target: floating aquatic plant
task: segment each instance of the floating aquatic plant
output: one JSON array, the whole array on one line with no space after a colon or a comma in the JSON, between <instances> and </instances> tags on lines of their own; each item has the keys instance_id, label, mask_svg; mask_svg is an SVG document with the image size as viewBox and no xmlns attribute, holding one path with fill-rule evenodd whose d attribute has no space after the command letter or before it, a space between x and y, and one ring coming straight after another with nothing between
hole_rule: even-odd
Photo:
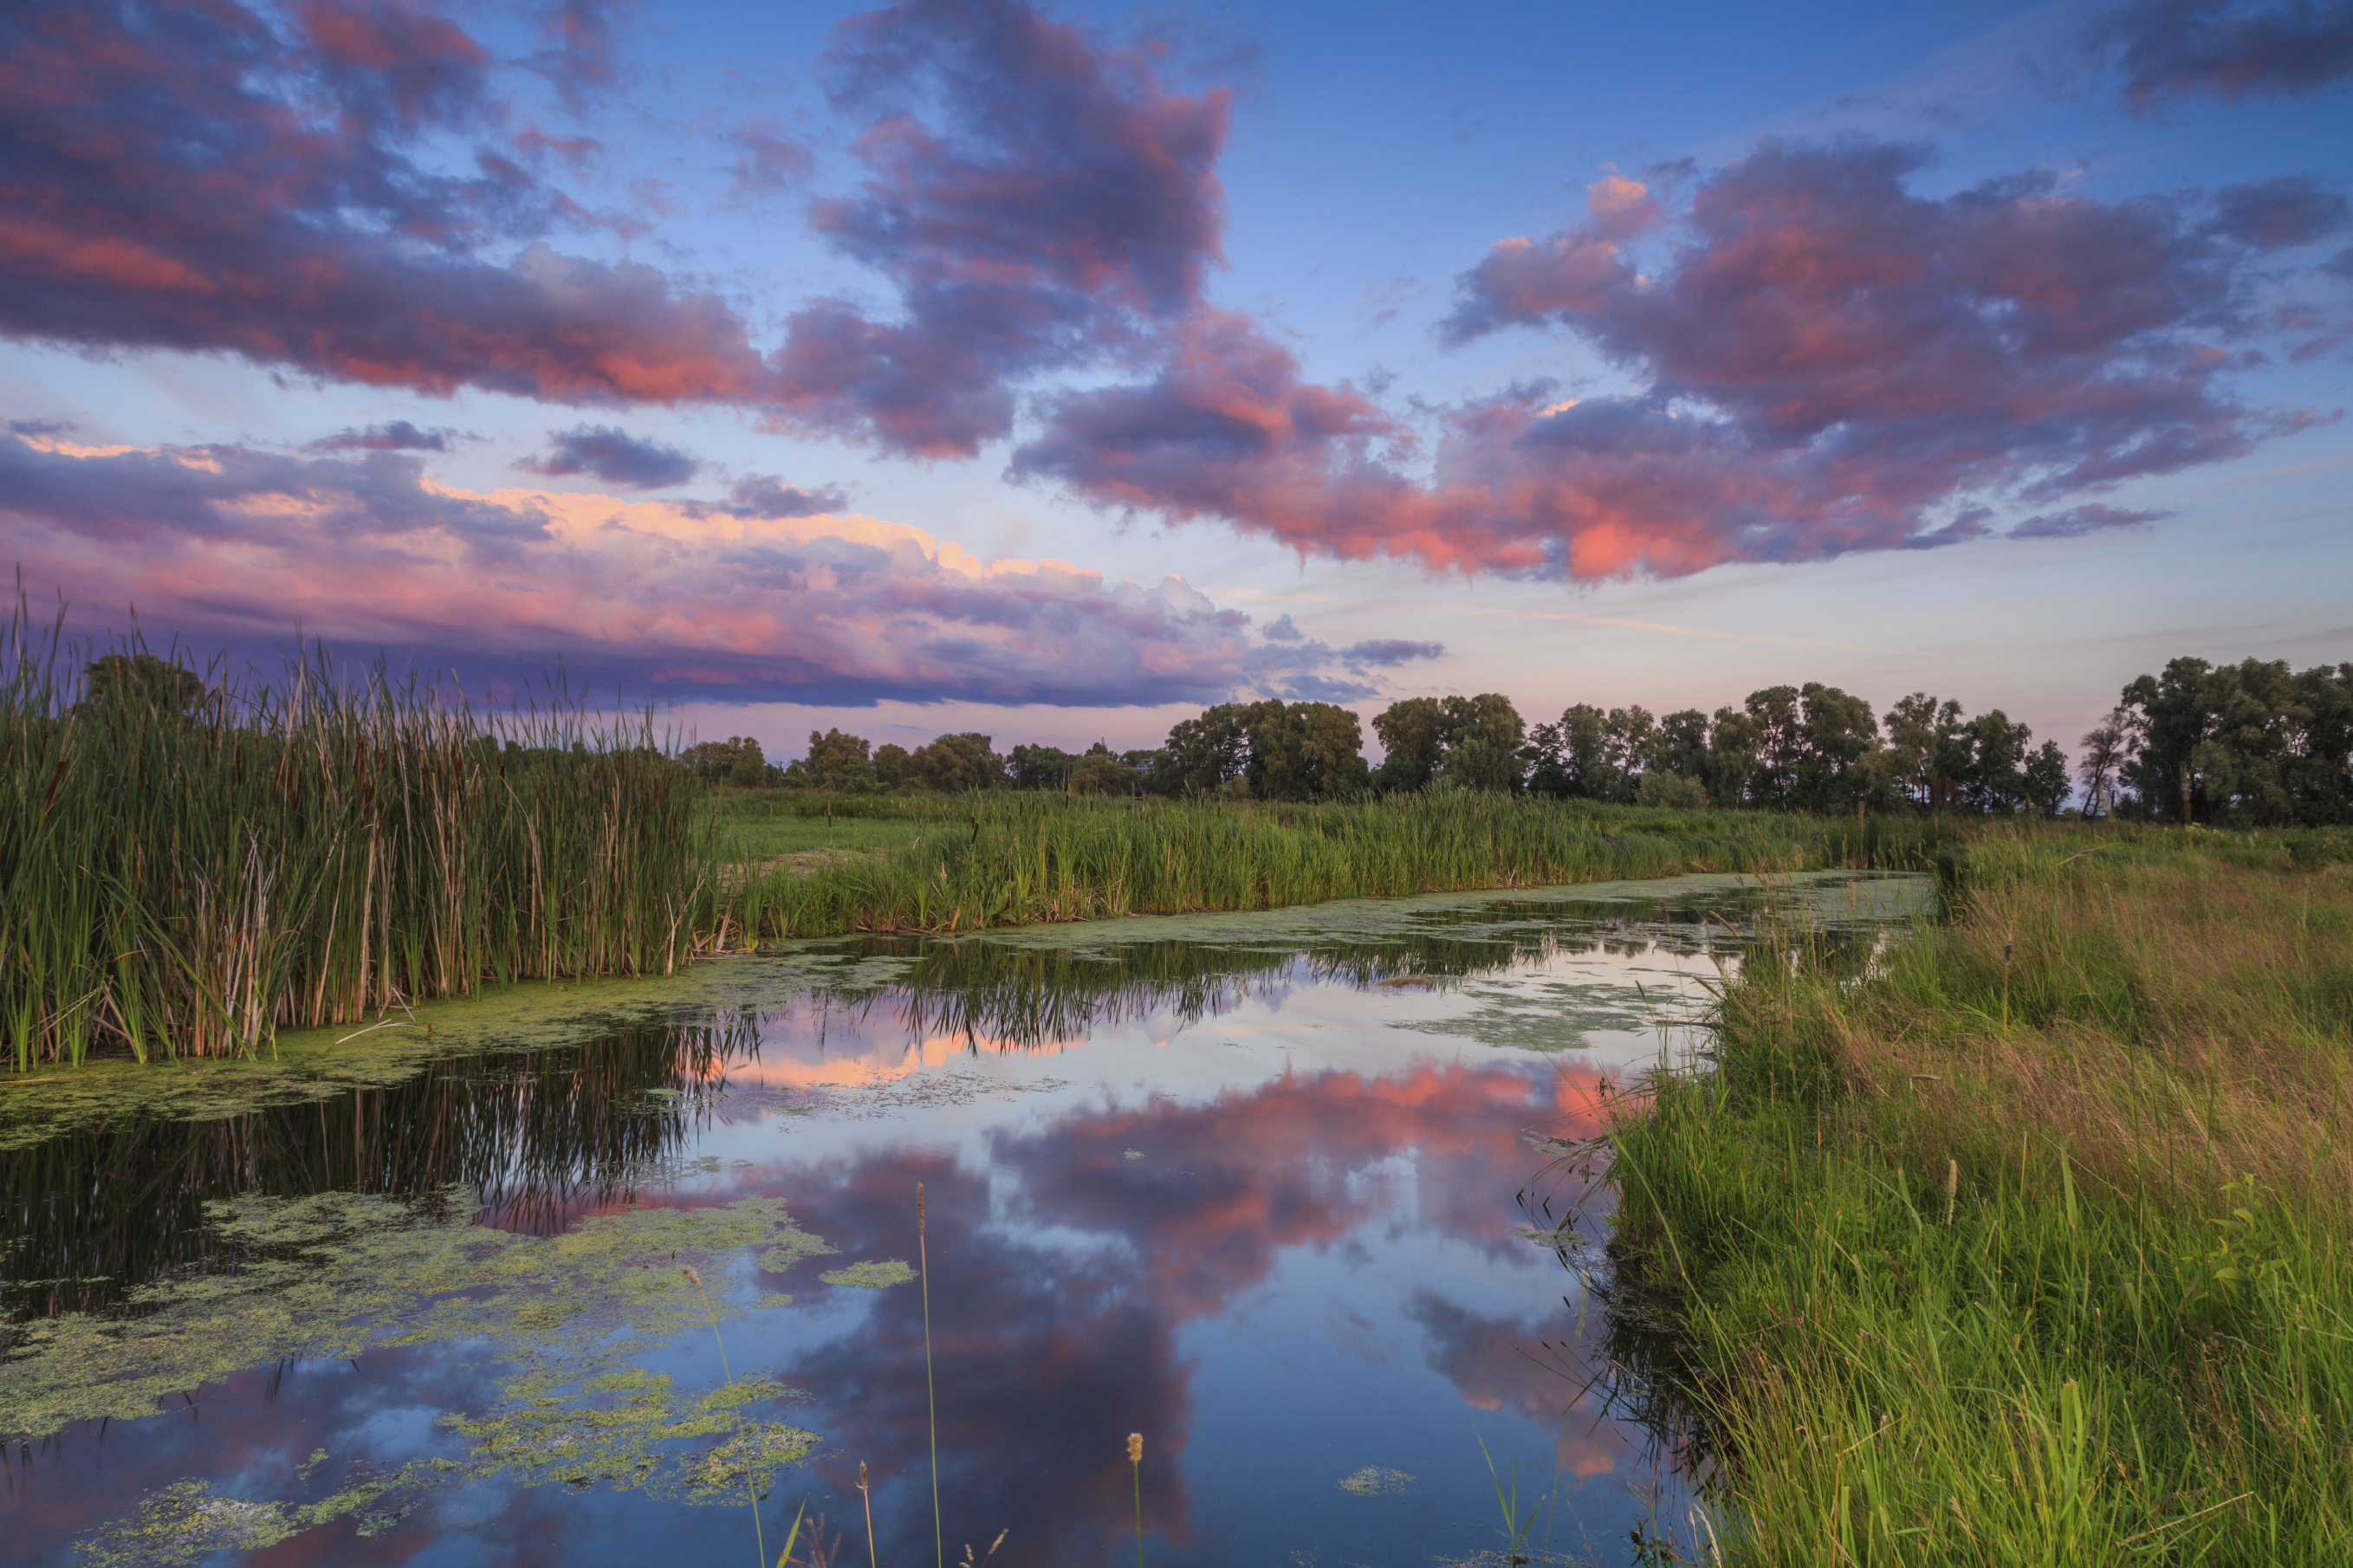
<instances>
[{"instance_id":1,"label":"floating aquatic plant","mask_svg":"<svg viewBox=\"0 0 2353 1568\"><path fill-rule=\"evenodd\" d=\"M1403 1491L1417 1479L1398 1469L1366 1467L1340 1479L1336 1484L1340 1489L1360 1496L1377 1496Z\"/></svg>"},{"instance_id":2,"label":"floating aquatic plant","mask_svg":"<svg viewBox=\"0 0 2353 1568\"><path fill-rule=\"evenodd\" d=\"M883 1261L867 1261L819 1274L820 1280L827 1285L878 1289L913 1281L916 1277L914 1272L902 1259Z\"/></svg>"}]
</instances>

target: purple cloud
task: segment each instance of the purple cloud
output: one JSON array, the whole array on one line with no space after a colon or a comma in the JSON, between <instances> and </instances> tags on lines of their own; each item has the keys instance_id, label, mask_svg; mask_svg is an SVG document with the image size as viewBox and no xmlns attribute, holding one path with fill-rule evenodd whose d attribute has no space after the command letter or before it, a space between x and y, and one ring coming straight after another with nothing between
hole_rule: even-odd
<instances>
[{"instance_id":1,"label":"purple cloud","mask_svg":"<svg viewBox=\"0 0 2353 1568\"><path fill-rule=\"evenodd\" d=\"M616 22L619 15L633 7L623 0L556 0L542 8L537 21L544 47L532 58L532 66L550 82L570 107L578 110L591 94L614 88L618 79Z\"/></svg>"},{"instance_id":2,"label":"purple cloud","mask_svg":"<svg viewBox=\"0 0 2353 1568\"><path fill-rule=\"evenodd\" d=\"M477 146L472 175L436 172L411 155L428 140L461 139L501 120L480 47L455 25L414 6L308 1L287 29L231 0L197 7L78 0L11 8L0 29L0 334L73 345L218 351L342 379L445 394L463 384L570 403L757 399L772 379L741 321L713 292L679 291L655 268L565 257L543 237L581 209L491 147ZM494 263L480 252L522 242L520 255Z\"/></svg>"},{"instance_id":3,"label":"purple cloud","mask_svg":"<svg viewBox=\"0 0 2353 1568\"><path fill-rule=\"evenodd\" d=\"M722 515L748 520L779 520L840 512L848 508L848 498L836 487L807 490L785 484L776 475L749 475L736 481L731 488L728 502L681 502L681 509L699 518Z\"/></svg>"},{"instance_id":4,"label":"purple cloud","mask_svg":"<svg viewBox=\"0 0 2353 1568\"><path fill-rule=\"evenodd\" d=\"M2114 59L2126 77L2124 94L2134 113L2145 113L2169 101L2206 93L2227 102L2253 97L2297 98L2318 92L2353 75L2353 4L2344 0L2287 0L2284 4L2223 0L2137 0L2097 17L2084 35L2086 50Z\"/></svg>"},{"instance_id":5,"label":"purple cloud","mask_svg":"<svg viewBox=\"0 0 2353 1568\"><path fill-rule=\"evenodd\" d=\"M70 421L51 419L10 419L7 429L14 435L34 437L48 437L69 433L79 428L79 425Z\"/></svg>"},{"instance_id":6,"label":"purple cloud","mask_svg":"<svg viewBox=\"0 0 2353 1568\"><path fill-rule=\"evenodd\" d=\"M1361 642L1341 650L1340 657L1350 664L1392 667L1416 659L1434 659L1443 656L1445 649L1441 643L1395 639L1375 639Z\"/></svg>"},{"instance_id":7,"label":"purple cloud","mask_svg":"<svg viewBox=\"0 0 2353 1568\"><path fill-rule=\"evenodd\" d=\"M907 452L968 455L1011 429L1014 383L1048 370L1120 361L1149 349L1154 331L1195 309L1207 268L1218 260L1223 195L1213 168L1226 132L1228 94L1178 97L1160 89L1143 54L1108 47L1008 0L916 0L842 23L825 66L835 107L867 124L852 149L868 174L855 195L818 204L813 222L840 250L882 272L897 289L900 319L877 322L843 300L817 300L792 315L778 363L781 404L797 423L857 435Z\"/></svg>"},{"instance_id":8,"label":"purple cloud","mask_svg":"<svg viewBox=\"0 0 2353 1568\"><path fill-rule=\"evenodd\" d=\"M317 451L376 450L383 451L413 450L448 451L450 439L458 433L445 428L421 428L407 420L396 420L385 424L346 429L308 443L308 449Z\"/></svg>"},{"instance_id":9,"label":"purple cloud","mask_svg":"<svg viewBox=\"0 0 2353 1568\"><path fill-rule=\"evenodd\" d=\"M983 565L911 528L856 517L713 523L686 506L605 496L520 491L480 496L425 484L422 458L386 451L308 458L227 445L75 455L0 438L0 549L40 591L62 591L84 628L113 624L135 602L147 629L264 655L297 629L362 655L380 648L473 683L539 669L554 658L597 689L705 699L860 705L885 700L1092 706L1219 701L1239 693L1352 701L1377 692L1320 642L1271 647L1251 637L1250 622L1172 577L1149 590L1057 563Z\"/></svg>"},{"instance_id":10,"label":"purple cloud","mask_svg":"<svg viewBox=\"0 0 2353 1568\"><path fill-rule=\"evenodd\" d=\"M2027 518L2007 531L2010 538L2071 538L2119 528L2143 526L2175 514L2163 510L2135 510L2114 508L2102 503L2089 503L2052 514L2040 514Z\"/></svg>"},{"instance_id":11,"label":"purple cloud","mask_svg":"<svg viewBox=\"0 0 2353 1568\"><path fill-rule=\"evenodd\" d=\"M584 425L565 432L550 431L553 446L548 456L522 458L512 466L522 470L554 477L586 475L629 489L661 489L687 482L701 469L702 463L683 450L649 439L635 438L618 427Z\"/></svg>"},{"instance_id":12,"label":"purple cloud","mask_svg":"<svg viewBox=\"0 0 2353 1568\"><path fill-rule=\"evenodd\" d=\"M1637 258L1670 221L1645 186L1615 175L1591 188L1586 217L1546 240L1506 240L1463 275L1440 337L1455 342L1513 328L1565 328L1592 343L1636 381L1630 394L1577 399L1538 383L1441 412L1428 483L1398 471L1411 435L1355 390L1304 383L1293 358L1241 318L1197 312L1155 380L1051 399L1043 431L1015 455L1012 469L1113 507L1229 519L1303 551L1345 558L1409 556L1434 567L1583 577L1694 572L1726 561L1799 561L1854 551L1950 542L1983 530L1957 520L1995 497L2043 504L2232 456L2312 416L2245 409L2221 384L2237 357L2220 347L2257 331L2252 241L2326 216L2326 200L2295 208L2294 189L2232 192L2223 209L2249 245L2159 199L2101 202L2065 195L2041 174L1993 180L1939 200L1907 188L1928 155L1918 148L1857 140L1814 146L1772 142L1699 182L1663 255Z\"/></svg>"},{"instance_id":13,"label":"purple cloud","mask_svg":"<svg viewBox=\"0 0 2353 1568\"><path fill-rule=\"evenodd\" d=\"M2353 205L2344 195L2322 189L2309 175L2294 175L2231 184L2218 192L2209 229L2264 252L2316 241L2345 227L2353 213Z\"/></svg>"},{"instance_id":14,"label":"purple cloud","mask_svg":"<svg viewBox=\"0 0 2353 1568\"><path fill-rule=\"evenodd\" d=\"M731 169L733 196L740 197L777 194L803 177L812 163L807 146L771 119L758 118L733 128L724 138L737 152Z\"/></svg>"}]
</instances>

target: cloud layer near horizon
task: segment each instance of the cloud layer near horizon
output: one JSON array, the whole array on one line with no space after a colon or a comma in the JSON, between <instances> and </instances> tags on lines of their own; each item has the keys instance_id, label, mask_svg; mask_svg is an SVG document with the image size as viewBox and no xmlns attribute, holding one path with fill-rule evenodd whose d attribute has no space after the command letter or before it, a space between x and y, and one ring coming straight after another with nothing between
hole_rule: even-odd
<instances>
[{"instance_id":1,"label":"cloud layer near horizon","mask_svg":"<svg viewBox=\"0 0 2353 1568\"><path fill-rule=\"evenodd\" d=\"M434 483L418 458L389 450L311 458L233 446L90 448L42 434L0 437L0 553L18 563L29 588L64 594L80 627L122 629L130 605L145 623L216 638L247 651L290 642L299 629L346 648L382 648L477 682L541 673L560 657L575 679L642 696L860 707L884 700L1107 706L1219 701L1236 691L1344 701L1375 694L1365 669L1443 651L1433 645L1335 649L1317 641L1255 639L1247 616L1222 609L1174 576L1149 591L1057 562L980 562L916 529L861 516L742 516L727 508L528 489L472 492Z\"/></svg>"}]
</instances>

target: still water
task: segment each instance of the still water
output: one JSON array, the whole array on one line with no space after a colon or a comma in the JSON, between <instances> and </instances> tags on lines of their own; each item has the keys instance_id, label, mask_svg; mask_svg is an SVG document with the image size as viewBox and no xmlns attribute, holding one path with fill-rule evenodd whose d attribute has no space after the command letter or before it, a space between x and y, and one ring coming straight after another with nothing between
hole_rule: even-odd
<instances>
[{"instance_id":1,"label":"still water","mask_svg":"<svg viewBox=\"0 0 2353 1568\"><path fill-rule=\"evenodd\" d=\"M1693 1536L1694 1492L1611 1362L1609 1315L1587 1296L1608 1194L1569 1153L1599 1130L1599 1100L1704 1040L1691 1022L1767 918L1859 965L1929 905L1923 879L1837 874L1766 887L1716 878L1018 931L955 941L826 942L699 966L691 975L425 1009L273 1077L153 1068L122 1098L0 1101L6 1360L0 1362L0 1558L18 1563L773 1563L797 1511L822 1516L844 1562L865 1562L868 1507L882 1563L987 1556L1002 1564L1111 1563L1137 1548L1151 1564L1430 1565L1504 1545L1492 1464L1525 1510L1550 1497L1526 1544L1571 1561L1636 1562L1635 1534Z\"/></svg>"}]
</instances>

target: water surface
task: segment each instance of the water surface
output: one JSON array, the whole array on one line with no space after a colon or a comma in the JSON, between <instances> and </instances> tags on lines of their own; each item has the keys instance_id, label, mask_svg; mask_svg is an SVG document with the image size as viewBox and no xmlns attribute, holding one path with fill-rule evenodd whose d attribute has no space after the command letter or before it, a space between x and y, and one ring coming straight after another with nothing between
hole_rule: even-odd
<instances>
[{"instance_id":1,"label":"water surface","mask_svg":"<svg viewBox=\"0 0 2353 1568\"><path fill-rule=\"evenodd\" d=\"M1528 1500L1551 1491L1551 1550L1610 1564L1634 1560L1633 1532L1690 1531L1690 1487L1633 1413L1603 1398L1609 1327L1563 1257L1603 1234L1601 1208L1563 1149L1597 1132L1599 1099L1704 1039L1689 1026L1768 907L1857 965L1926 905L1922 879L1835 875L1758 885L1720 878L1019 931L956 941L809 943L662 980L437 1008L429 1048L311 1058L300 1074L250 1079L251 1109L179 1105L166 1068L42 1121L30 1087L6 1101L0 1430L11 1433L0 1513L12 1561L41 1563L593 1563L773 1561L796 1509L822 1514L862 1558L861 1461L883 1563L933 1560L932 1421L947 1556L1005 1535L999 1563L1099 1563L1133 1550L1138 1479L1150 1563L1430 1565L1501 1544L1487 1455ZM928 1260L932 1354L926 1376L923 1288L897 1266Z\"/></svg>"}]
</instances>

